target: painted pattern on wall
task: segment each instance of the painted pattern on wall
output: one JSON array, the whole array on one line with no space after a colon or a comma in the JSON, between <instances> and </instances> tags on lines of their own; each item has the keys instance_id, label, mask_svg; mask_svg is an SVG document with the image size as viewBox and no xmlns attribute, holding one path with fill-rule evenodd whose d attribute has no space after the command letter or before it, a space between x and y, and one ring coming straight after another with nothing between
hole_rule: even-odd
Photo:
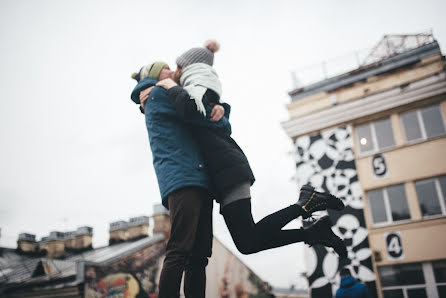
<instances>
[{"instance_id":1,"label":"painted pattern on wall","mask_svg":"<svg viewBox=\"0 0 446 298\"><path fill-rule=\"evenodd\" d=\"M158 284L164 258L166 242L159 242L107 265L87 264L85 268L85 297L98 298L114 298L118 297L127 298L158 297ZM220 297L235 298L239 297L260 298L271 297L269 285L256 275L218 240L214 236L213 243L213 253L206 270L207 279L206 286L206 297ZM180 297L184 296L182 288Z\"/></svg>"},{"instance_id":2,"label":"painted pattern on wall","mask_svg":"<svg viewBox=\"0 0 446 298\"><path fill-rule=\"evenodd\" d=\"M345 266L349 267L354 277L367 284L370 291L376 296L375 276L373 272L371 256L368 240L368 233L365 225L361 192L354 160L353 145L350 125L324 131L316 136L303 136L297 139L295 143L297 151L296 157L297 181L299 187L309 183L318 189L328 191L342 199L347 207L342 211L327 211L333 223L333 231L345 240L348 252L348 260L340 264L338 256L333 251L322 246L318 246L307 249L307 275L313 298L318 297L333 297L340 284L339 270ZM321 215L325 212L321 212L317 215Z\"/></svg>"},{"instance_id":3,"label":"painted pattern on wall","mask_svg":"<svg viewBox=\"0 0 446 298\"><path fill-rule=\"evenodd\" d=\"M86 297L122 297L126 298L157 297L157 286L163 258L165 250L165 243L161 242L150 246L129 256L108 265L101 266L95 265L88 265L85 269L85 275L86 279L85 288Z\"/></svg>"}]
</instances>

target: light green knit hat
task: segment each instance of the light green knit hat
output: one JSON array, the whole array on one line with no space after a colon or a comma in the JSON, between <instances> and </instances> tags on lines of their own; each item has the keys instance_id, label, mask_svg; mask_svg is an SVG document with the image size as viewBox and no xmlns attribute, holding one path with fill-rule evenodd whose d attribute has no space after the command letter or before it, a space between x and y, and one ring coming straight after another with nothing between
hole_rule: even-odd
<instances>
[{"instance_id":1,"label":"light green knit hat","mask_svg":"<svg viewBox=\"0 0 446 298\"><path fill-rule=\"evenodd\" d=\"M162 70L167 64L167 63L159 61L158 61L151 64L144 66L140 69L139 73L133 73L131 77L139 82L141 80L147 77L149 77L157 81Z\"/></svg>"}]
</instances>

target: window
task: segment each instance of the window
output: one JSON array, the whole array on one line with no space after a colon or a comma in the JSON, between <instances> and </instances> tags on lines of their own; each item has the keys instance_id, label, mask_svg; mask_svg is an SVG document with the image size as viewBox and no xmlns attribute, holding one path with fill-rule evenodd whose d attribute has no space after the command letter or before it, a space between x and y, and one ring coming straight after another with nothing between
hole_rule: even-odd
<instances>
[{"instance_id":1,"label":"window","mask_svg":"<svg viewBox=\"0 0 446 298\"><path fill-rule=\"evenodd\" d=\"M401 115L403 125L406 138L407 141L412 141L423 140L440 136L444 135L446 133L443 119L439 104L408 112Z\"/></svg>"},{"instance_id":2,"label":"window","mask_svg":"<svg viewBox=\"0 0 446 298\"><path fill-rule=\"evenodd\" d=\"M424 284L425 282L421 263L409 263L411 264L394 265L388 266L384 266L379 268L379 274L381 279L382 287L396 286L401 285L409 285Z\"/></svg>"},{"instance_id":3,"label":"window","mask_svg":"<svg viewBox=\"0 0 446 298\"><path fill-rule=\"evenodd\" d=\"M362 125L356 126L356 131L357 139L361 153L370 153L378 151L384 149L393 147L395 145L392 127L389 117Z\"/></svg>"},{"instance_id":4,"label":"window","mask_svg":"<svg viewBox=\"0 0 446 298\"><path fill-rule=\"evenodd\" d=\"M443 260L439 261L433 262L433 266L434 274L436 282L441 283L446 283L446 260Z\"/></svg>"},{"instance_id":5,"label":"window","mask_svg":"<svg viewBox=\"0 0 446 298\"><path fill-rule=\"evenodd\" d=\"M383 290L383 297L386 298L405 298L404 295L403 290L401 289L398 289L394 290Z\"/></svg>"},{"instance_id":6,"label":"window","mask_svg":"<svg viewBox=\"0 0 446 298\"><path fill-rule=\"evenodd\" d=\"M407 289L408 298L427 298L426 288L414 288L412 289Z\"/></svg>"},{"instance_id":7,"label":"window","mask_svg":"<svg viewBox=\"0 0 446 298\"><path fill-rule=\"evenodd\" d=\"M446 204L445 200L446 190L446 176L441 176L439 177L417 181L416 180L415 184L418 200L423 216L446 215Z\"/></svg>"},{"instance_id":8,"label":"window","mask_svg":"<svg viewBox=\"0 0 446 298\"><path fill-rule=\"evenodd\" d=\"M442 260L433 262L432 263L435 281L437 284L437 288L439 295L439 297L446 297L446 260Z\"/></svg>"},{"instance_id":9,"label":"window","mask_svg":"<svg viewBox=\"0 0 446 298\"><path fill-rule=\"evenodd\" d=\"M385 188L369 191L367 192L367 196L374 224L389 223L406 219L410 219L410 214L409 210L405 191L404 184L400 184Z\"/></svg>"},{"instance_id":10,"label":"window","mask_svg":"<svg viewBox=\"0 0 446 298\"><path fill-rule=\"evenodd\" d=\"M412 263L396 265L378 267L379 276L382 285L383 297L388 298L421 298L434 296L435 297L446 297L444 295L446 288L446 260L440 260L440 261L417 263Z\"/></svg>"}]
</instances>

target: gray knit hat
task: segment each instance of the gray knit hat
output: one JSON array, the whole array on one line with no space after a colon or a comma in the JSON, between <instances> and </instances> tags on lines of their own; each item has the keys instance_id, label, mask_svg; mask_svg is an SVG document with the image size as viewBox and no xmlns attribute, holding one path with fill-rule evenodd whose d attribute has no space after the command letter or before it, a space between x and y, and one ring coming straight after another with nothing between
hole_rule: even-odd
<instances>
[{"instance_id":1,"label":"gray knit hat","mask_svg":"<svg viewBox=\"0 0 446 298\"><path fill-rule=\"evenodd\" d=\"M211 66L213 65L214 57L214 53L218 51L220 47L216 40L209 40L205 42L204 47L197 48L193 48L187 51L180 56L176 59L176 63L179 68L183 68L195 63L203 63L207 64Z\"/></svg>"}]
</instances>

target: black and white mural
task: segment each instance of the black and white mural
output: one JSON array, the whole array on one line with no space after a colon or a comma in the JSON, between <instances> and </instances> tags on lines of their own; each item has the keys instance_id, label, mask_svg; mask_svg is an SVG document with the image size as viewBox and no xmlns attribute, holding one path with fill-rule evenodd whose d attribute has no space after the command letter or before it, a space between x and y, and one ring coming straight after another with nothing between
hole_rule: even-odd
<instances>
[{"instance_id":1,"label":"black and white mural","mask_svg":"<svg viewBox=\"0 0 446 298\"><path fill-rule=\"evenodd\" d=\"M296 156L297 182L299 187L309 183L317 189L329 192L343 199L346 208L342 211L327 211L334 225L332 230L346 241L348 253L348 259L340 263L337 254L333 251L322 246L308 247L306 252L307 268L307 275L311 292L312 298L321 297L332 297L339 287L340 279L339 272L342 267L349 267L354 277L367 284L370 291L376 296L375 276L372 267L371 252L368 241L368 234L365 224L363 210L363 202L361 196L361 190L354 161L353 144L350 125L324 131L320 134L313 136L303 136L297 139L295 143L297 152ZM322 212L316 216L323 216Z\"/></svg>"}]
</instances>

